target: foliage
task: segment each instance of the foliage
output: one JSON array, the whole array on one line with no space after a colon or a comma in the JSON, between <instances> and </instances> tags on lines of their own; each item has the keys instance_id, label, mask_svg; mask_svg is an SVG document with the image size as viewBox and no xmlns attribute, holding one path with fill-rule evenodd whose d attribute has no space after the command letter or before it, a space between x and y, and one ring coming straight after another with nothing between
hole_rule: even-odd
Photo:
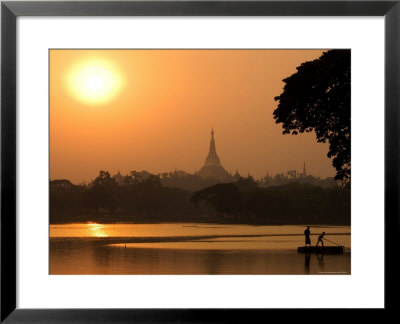
<instances>
[{"instance_id":1,"label":"foliage","mask_svg":"<svg viewBox=\"0 0 400 324\"><path fill-rule=\"evenodd\" d=\"M213 208L220 220L228 219L255 223L280 224L310 223L325 224L329 223L334 224L348 224L350 221L350 190L346 188L335 187L326 189L308 184L293 183L286 185L274 187L262 188L255 186L242 186L245 181L242 179L236 183L224 184L218 184L204 189L192 194L191 201L196 205L203 203Z\"/></svg>"},{"instance_id":2,"label":"foliage","mask_svg":"<svg viewBox=\"0 0 400 324\"><path fill-rule=\"evenodd\" d=\"M351 168L350 145L351 118L350 113L350 80L351 76L350 65L350 50L329 50L316 60L304 63L299 66L296 73L283 80L285 84L283 93L274 99L280 102L273 114L277 124L282 122L283 134L295 134L314 131L318 142L329 142L328 158L333 158L332 163L336 170L336 180L349 181Z\"/></svg>"},{"instance_id":3,"label":"foliage","mask_svg":"<svg viewBox=\"0 0 400 324\"><path fill-rule=\"evenodd\" d=\"M114 178L111 177L109 172L107 171L100 170L99 173L99 174L93 182L94 186L116 186L117 184Z\"/></svg>"},{"instance_id":4,"label":"foliage","mask_svg":"<svg viewBox=\"0 0 400 324\"><path fill-rule=\"evenodd\" d=\"M197 209L189 202L191 192L176 188L168 188L162 187L160 176L149 174L144 175L132 170L125 179L123 186L119 186L107 171L100 171L98 176L87 187L72 185L68 180L68 186L61 187L58 180L50 181L50 222L55 223L77 221L104 221L108 222L121 221L182 221L185 217L187 221L196 220L204 214L211 214L203 208Z\"/></svg>"},{"instance_id":5,"label":"foliage","mask_svg":"<svg viewBox=\"0 0 400 324\"><path fill-rule=\"evenodd\" d=\"M263 224L348 224L350 220L350 188L333 187L326 189L308 184L293 183L281 186L274 186L266 188L259 187L252 177L240 178L234 183L222 183L207 187L194 193L178 188L163 187L158 175L150 175L138 177L133 181L121 186L117 185L110 181L106 173L100 172L99 176L88 186L78 186L65 181L61 183L56 181L50 181L50 223L57 223L89 221L104 222L217 222Z\"/></svg>"}]
</instances>

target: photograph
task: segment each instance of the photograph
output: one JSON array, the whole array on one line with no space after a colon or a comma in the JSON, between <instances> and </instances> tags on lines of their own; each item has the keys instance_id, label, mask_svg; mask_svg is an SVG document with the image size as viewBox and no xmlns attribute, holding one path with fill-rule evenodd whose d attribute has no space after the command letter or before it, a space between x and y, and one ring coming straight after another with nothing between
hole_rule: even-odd
<instances>
[{"instance_id":1,"label":"photograph","mask_svg":"<svg viewBox=\"0 0 400 324\"><path fill-rule=\"evenodd\" d=\"M49 66L49 275L351 275L351 49L90 49L63 49L48 49Z\"/></svg>"}]
</instances>

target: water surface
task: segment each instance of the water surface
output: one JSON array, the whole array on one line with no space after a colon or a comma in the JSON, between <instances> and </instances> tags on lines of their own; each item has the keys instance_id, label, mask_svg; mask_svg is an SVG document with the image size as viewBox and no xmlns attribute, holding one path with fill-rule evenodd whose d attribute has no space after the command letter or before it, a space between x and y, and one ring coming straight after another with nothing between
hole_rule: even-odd
<instances>
[{"instance_id":1,"label":"water surface","mask_svg":"<svg viewBox=\"0 0 400 324\"><path fill-rule=\"evenodd\" d=\"M312 243L316 244L317 236L324 231L328 240L327 245L339 244L346 247L345 253L337 255L317 254L297 254L297 247L304 245L304 226L268 226L234 225L179 223L181 224L71 224L50 226L50 274L350 274L350 226L311 226Z\"/></svg>"}]
</instances>

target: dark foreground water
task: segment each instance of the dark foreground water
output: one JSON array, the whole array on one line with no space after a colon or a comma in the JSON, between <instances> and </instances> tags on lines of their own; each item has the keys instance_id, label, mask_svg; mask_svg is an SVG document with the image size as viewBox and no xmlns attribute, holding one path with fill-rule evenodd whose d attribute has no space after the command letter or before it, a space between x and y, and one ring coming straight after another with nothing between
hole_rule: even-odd
<instances>
[{"instance_id":1,"label":"dark foreground water","mask_svg":"<svg viewBox=\"0 0 400 324\"><path fill-rule=\"evenodd\" d=\"M50 274L195 274L350 274L350 228L345 226L329 227L312 227L312 243L316 243L317 235L323 231L327 233L326 239L346 247L344 254L297 254L297 247L304 245L303 226L270 226L191 224L69 224L67 225L50 225ZM335 243L326 242L327 246Z\"/></svg>"}]
</instances>

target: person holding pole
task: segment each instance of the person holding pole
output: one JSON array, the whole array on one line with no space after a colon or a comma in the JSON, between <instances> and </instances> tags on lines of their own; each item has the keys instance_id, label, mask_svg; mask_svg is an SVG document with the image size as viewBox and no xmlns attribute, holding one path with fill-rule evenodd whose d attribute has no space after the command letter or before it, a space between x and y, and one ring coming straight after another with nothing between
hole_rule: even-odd
<instances>
[{"instance_id":1,"label":"person holding pole","mask_svg":"<svg viewBox=\"0 0 400 324\"><path fill-rule=\"evenodd\" d=\"M318 240L316 246L318 246L321 241L322 247L324 247L323 239L324 239L325 232L321 232L323 233L320 235L319 234Z\"/></svg>"},{"instance_id":2,"label":"person holding pole","mask_svg":"<svg viewBox=\"0 0 400 324\"><path fill-rule=\"evenodd\" d=\"M308 244L311 248L310 233L310 228L308 225L305 231L304 230L305 240L305 244L306 248Z\"/></svg>"}]
</instances>

